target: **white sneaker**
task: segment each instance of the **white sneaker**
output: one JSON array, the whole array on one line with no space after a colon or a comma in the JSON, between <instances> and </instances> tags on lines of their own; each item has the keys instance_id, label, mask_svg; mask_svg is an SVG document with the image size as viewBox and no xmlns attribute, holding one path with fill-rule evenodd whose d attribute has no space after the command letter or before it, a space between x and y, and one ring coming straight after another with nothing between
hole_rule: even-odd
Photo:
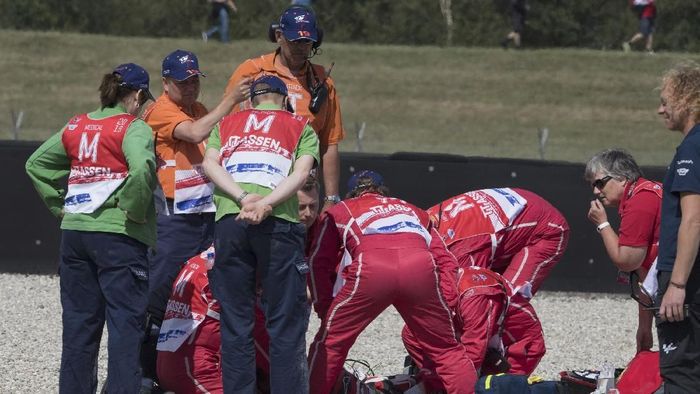
<instances>
[{"instance_id":1,"label":"white sneaker","mask_svg":"<svg viewBox=\"0 0 700 394\"><path fill-rule=\"evenodd\" d=\"M206 32L202 32L201 35L202 39L206 44L208 41L208 36Z\"/></svg>"}]
</instances>

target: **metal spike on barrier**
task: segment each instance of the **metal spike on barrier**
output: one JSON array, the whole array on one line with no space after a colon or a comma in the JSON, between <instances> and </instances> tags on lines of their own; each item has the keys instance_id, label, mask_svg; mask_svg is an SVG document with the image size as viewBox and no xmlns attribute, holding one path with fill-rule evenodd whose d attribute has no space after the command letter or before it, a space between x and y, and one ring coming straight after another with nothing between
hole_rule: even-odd
<instances>
[{"instance_id":1,"label":"metal spike on barrier","mask_svg":"<svg viewBox=\"0 0 700 394\"><path fill-rule=\"evenodd\" d=\"M362 122L361 125L355 124L356 128L356 133L357 139L356 151L358 152L362 152L363 150L362 141L364 137L364 133L366 128L366 122Z\"/></svg>"},{"instance_id":2,"label":"metal spike on barrier","mask_svg":"<svg viewBox=\"0 0 700 394\"><path fill-rule=\"evenodd\" d=\"M19 139L19 134L22 122L23 121L24 111L20 110L17 114L14 110L11 110L12 129L11 130L13 137L14 141Z\"/></svg>"},{"instance_id":3,"label":"metal spike on barrier","mask_svg":"<svg viewBox=\"0 0 700 394\"><path fill-rule=\"evenodd\" d=\"M546 144L548 139L549 131L547 127L543 127L545 128L539 128L538 131L539 147L539 151L540 159L543 160L545 159L545 152Z\"/></svg>"}]
</instances>

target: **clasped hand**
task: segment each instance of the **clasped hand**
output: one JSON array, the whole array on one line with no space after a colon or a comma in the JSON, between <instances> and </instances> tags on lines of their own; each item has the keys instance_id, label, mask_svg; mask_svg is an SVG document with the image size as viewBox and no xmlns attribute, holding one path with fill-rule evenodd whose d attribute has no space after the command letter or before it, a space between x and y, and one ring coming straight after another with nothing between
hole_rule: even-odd
<instances>
[{"instance_id":1,"label":"clasped hand","mask_svg":"<svg viewBox=\"0 0 700 394\"><path fill-rule=\"evenodd\" d=\"M272 213L272 206L262 201L263 196L256 194L248 194L242 202L241 211L235 220L242 220L252 224L259 224Z\"/></svg>"}]
</instances>

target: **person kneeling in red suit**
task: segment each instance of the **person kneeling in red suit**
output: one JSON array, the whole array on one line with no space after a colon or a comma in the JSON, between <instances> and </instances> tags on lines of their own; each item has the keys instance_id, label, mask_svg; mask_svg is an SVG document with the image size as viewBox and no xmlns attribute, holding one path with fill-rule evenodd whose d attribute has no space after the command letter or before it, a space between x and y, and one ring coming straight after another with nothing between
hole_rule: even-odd
<instances>
[{"instance_id":1,"label":"person kneeling in red suit","mask_svg":"<svg viewBox=\"0 0 700 394\"><path fill-rule=\"evenodd\" d=\"M528 375L533 372L546 351L543 334L540 322L528 299L521 294L513 291L512 285L500 275L490 270L476 267L467 267L461 270L458 283L459 301L454 321L461 334L460 338L468 356L481 375L501 373ZM409 328L405 326L402 332L402 337L405 347L416 364L420 368L428 386L434 389L442 388L431 378L434 362L425 353Z\"/></svg>"}]
</instances>

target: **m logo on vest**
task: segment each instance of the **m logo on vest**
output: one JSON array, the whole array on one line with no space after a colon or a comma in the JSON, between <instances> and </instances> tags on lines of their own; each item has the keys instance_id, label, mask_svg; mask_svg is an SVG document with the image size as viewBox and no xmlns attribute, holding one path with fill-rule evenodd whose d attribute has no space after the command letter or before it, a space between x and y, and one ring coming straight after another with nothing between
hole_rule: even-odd
<instances>
[{"instance_id":1,"label":"m logo on vest","mask_svg":"<svg viewBox=\"0 0 700 394\"><path fill-rule=\"evenodd\" d=\"M185 287L194 273L194 271L189 271L185 274L180 276L177 281L174 287L174 293L176 293L179 297L183 297L183 292L184 294Z\"/></svg>"},{"instance_id":2,"label":"m logo on vest","mask_svg":"<svg viewBox=\"0 0 700 394\"><path fill-rule=\"evenodd\" d=\"M78 161L82 162L84 158L90 157L93 163L97 162L97 153L100 136L99 132L95 134L91 142L88 144L88 137L87 132L83 132L80 140L78 157Z\"/></svg>"},{"instance_id":3,"label":"m logo on vest","mask_svg":"<svg viewBox=\"0 0 700 394\"><path fill-rule=\"evenodd\" d=\"M275 115L269 115L262 119L259 123L255 113L250 113L245 124L244 133L250 133L252 127L253 131L258 131L262 130L263 133L269 133L271 127L275 117Z\"/></svg>"}]
</instances>

